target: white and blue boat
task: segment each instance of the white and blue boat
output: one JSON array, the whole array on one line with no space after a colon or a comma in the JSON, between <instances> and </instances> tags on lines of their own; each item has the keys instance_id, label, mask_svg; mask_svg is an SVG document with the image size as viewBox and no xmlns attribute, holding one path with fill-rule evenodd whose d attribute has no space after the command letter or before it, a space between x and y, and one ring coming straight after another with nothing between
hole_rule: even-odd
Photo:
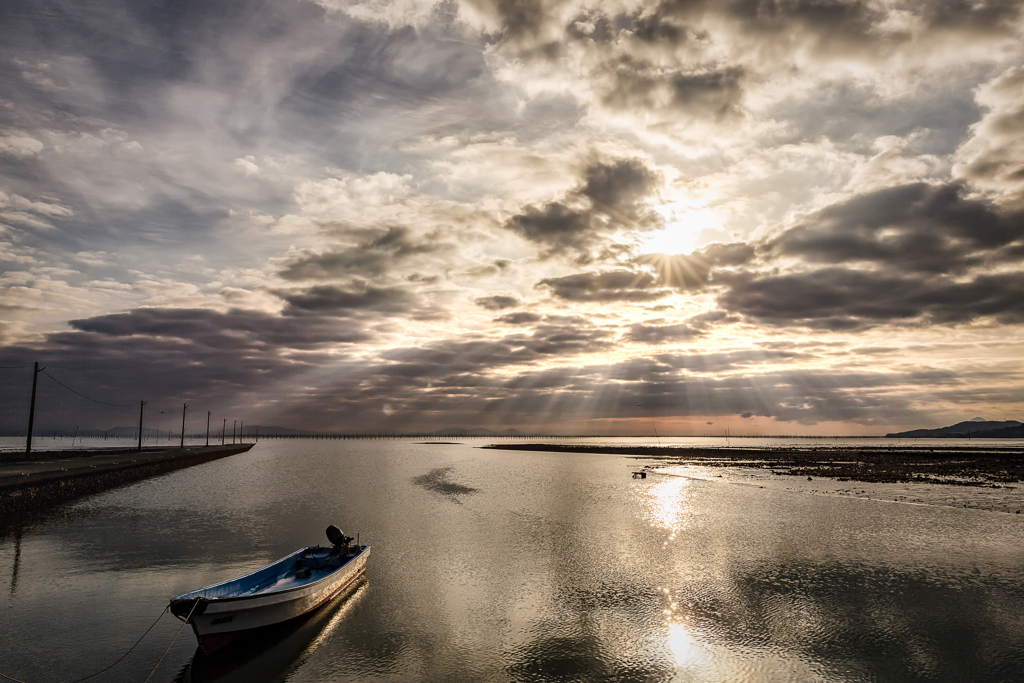
<instances>
[{"instance_id":1,"label":"white and blue boat","mask_svg":"<svg viewBox=\"0 0 1024 683\"><path fill-rule=\"evenodd\" d=\"M299 550L271 564L239 577L171 598L170 608L173 615L191 624L203 653L209 654L254 632L301 617L320 607L350 586L364 574L370 546L355 544L333 524L326 530L331 547L311 546Z\"/></svg>"}]
</instances>

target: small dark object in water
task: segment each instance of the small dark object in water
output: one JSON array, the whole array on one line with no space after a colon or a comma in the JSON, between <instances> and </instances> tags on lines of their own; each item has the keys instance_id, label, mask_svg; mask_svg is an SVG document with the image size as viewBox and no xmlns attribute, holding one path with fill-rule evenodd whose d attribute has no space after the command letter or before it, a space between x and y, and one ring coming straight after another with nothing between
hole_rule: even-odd
<instances>
[{"instance_id":1,"label":"small dark object in water","mask_svg":"<svg viewBox=\"0 0 1024 683\"><path fill-rule=\"evenodd\" d=\"M807 477L808 482L809 481L812 481L812 477L808 476L810 477Z\"/></svg>"},{"instance_id":2,"label":"small dark object in water","mask_svg":"<svg viewBox=\"0 0 1024 683\"><path fill-rule=\"evenodd\" d=\"M337 548L345 548L354 539L345 535L338 527L332 524L327 527L326 534L330 542Z\"/></svg>"},{"instance_id":3,"label":"small dark object in water","mask_svg":"<svg viewBox=\"0 0 1024 683\"><path fill-rule=\"evenodd\" d=\"M635 471L632 473L632 477L635 478L645 479L646 477L646 472L644 471Z\"/></svg>"}]
</instances>

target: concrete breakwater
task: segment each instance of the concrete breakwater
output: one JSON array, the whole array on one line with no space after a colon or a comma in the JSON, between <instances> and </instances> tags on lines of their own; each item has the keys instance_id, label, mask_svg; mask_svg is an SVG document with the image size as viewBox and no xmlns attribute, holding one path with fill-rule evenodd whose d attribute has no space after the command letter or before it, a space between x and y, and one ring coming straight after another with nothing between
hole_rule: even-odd
<instances>
[{"instance_id":1,"label":"concrete breakwater","mask_svg":"<svg viewBox=\"0 0 1024 683\"><path fill-rule=\"evenodd\" d=\"M174 448L114 449L86 452L53 452L33 453L30 458L12 462L6 457L0 466L0 515L37 509L120 486L150 477L248 451L255 444L238 444L221 446Z\"/></svg>"}]
</instances>

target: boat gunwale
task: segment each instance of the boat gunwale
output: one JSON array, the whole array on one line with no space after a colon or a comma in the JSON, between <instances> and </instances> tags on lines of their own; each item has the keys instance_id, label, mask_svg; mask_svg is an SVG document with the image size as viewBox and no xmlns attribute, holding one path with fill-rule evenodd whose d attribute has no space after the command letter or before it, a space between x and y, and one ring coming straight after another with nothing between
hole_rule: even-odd
<instances>
[{"instance_id":1,"label":"boat gunwale","mask_svg":"<svg viewBox=\"0 0 1024 683\"><path fill-rule=\"evenodd\" d=\"M178 601L189 601L202 599L210 603L222 603L256 599L284 594L313 587L329 579L347 567L370 550L370 545L361 545L358 553L349 558L346 562L321 578L314 581L296 586L246 595L207 597L200 595L194 595L226 584L246 578L266 569L283 563L311 549L329 549L331 548L317 545L302 548L276 561L245 574L176 596L169 601L173 604Z\"/></svg>"}]
</instances>

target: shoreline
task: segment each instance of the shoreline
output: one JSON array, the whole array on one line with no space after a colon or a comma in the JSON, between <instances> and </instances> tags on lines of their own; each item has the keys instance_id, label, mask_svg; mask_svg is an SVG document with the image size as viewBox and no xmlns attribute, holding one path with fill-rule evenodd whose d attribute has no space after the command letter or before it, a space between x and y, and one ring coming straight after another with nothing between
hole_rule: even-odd
<instances>
[{"instance_id":1,"label":"shoreline","mask_svg":"<svg viewBox=\"0 0 1024 683\"><path fill-rule=\"evenodd\" d=\"M994 488L1024 482L1024 450L1019 447L994 448L989 443L976 448L950 447L816 447L803 449L791 448L718 448L671 446L603 446L533 443L529 444L494 444L484 447L489 449L625 455L638 458L662 461L664 465L691 465L768 470L772 474L874 483L917 483Z\"/></svg>"},{"instance_id":2,"label":"shoreline","mask_svg":"<svg viewBox=\"0 0 1024 683\"><path fill-rule=\"evenodd\" d=\"M749 486L782 492L951 508L969 509L1020 515L1024 507L1024 448L1003 449L950 447L887 448L841 447L797 449L785 448L717 448L555 445L534 443L487 446L491 449L620 455L649 462L642 468L651 474Z\"/></svg>"}]
</instances>

